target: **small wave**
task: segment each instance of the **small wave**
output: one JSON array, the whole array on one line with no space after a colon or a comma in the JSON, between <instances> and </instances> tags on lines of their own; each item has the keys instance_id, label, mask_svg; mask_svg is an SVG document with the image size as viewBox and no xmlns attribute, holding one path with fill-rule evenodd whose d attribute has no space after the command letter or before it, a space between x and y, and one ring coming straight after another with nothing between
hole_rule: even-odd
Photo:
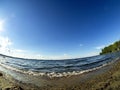
<instances>
[{"instance_id":1,"label":"small wave","mask_svg":"<svg viewBox=\"0 0 120 90\"><path fill-rule=\"evenodd\" d=\"M79 71L65 72L60 73L52 72L47 73L49 72L36 72L29 70L27 71L18 69L4 64L0 63L0 66L4 67L4 68L12 70L18 72L31 75L36 76L41 76L45 77L43 76L51 78L58 77L64 77L68 76L79 75L84 73L93 71L101 68L113 62L114 61L118 60L118 58L108 63L106 63L100 66L90 69Z\"/></svg>"},{"instance_id":2,"label":"small wave","mask_svg":"<svg viewBox=\"0 0 120 90\"><path fill-rule=\"evenodd\" d=\"M84 66L88 66L95 65L98 63L98 64L105 61L109 61L110 59L113 60L111 58L107 58L102 60L101 60L89 63L81 65L80 67Z\"/></svg>"}]
</instances>

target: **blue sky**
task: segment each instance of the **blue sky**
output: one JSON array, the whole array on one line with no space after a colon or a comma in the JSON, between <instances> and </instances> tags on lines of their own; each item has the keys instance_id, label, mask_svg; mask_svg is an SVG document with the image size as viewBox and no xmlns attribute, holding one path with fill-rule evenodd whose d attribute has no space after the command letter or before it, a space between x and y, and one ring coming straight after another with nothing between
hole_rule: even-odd
<instances>
[{"instance_id":1,"label":"blue sky","mask_svg":"<svg viewBox=\"0 0 120 90\"><path fill-rule=\"evenodd\" d=\"M0 0L0 39L1 43L0 47L1 53L9 55L21 57L36 58L43 58L47 59L51 58L56 59L81 57L90 56L98 54L103 47L112 43L115 41L120 39L120 1L118 0L23 0Z\"/></svg>"}]
</instances>

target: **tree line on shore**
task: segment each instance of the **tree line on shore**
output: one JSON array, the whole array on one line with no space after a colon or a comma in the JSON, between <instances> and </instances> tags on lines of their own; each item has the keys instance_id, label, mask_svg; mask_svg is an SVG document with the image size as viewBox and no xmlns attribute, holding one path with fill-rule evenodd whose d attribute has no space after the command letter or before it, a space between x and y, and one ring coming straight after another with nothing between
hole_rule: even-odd
<instances>
[{"instance_id":1,"label":"tree line on shore","mask_svg":"<svg viewBox=\"0 0 120 90\"><path fill-rule=\"evenodd\" d=\"M101 50L100 55L101 55L114 52L119 51L120 51L120 40L118 41L117 41L114 43L110 45L105 47Z\"/></svg>"}]
</instances>

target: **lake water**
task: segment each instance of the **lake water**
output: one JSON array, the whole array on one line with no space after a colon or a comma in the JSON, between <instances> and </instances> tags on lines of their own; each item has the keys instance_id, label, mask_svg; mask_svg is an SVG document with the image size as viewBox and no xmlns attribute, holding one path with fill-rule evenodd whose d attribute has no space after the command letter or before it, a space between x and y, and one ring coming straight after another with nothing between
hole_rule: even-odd
<instances>
[{"instance_id":1,"label":"lake water","mask_svg":"<svg viewBox=\"0 0 120 90\"><path fill-rule=\"evenodd\" d=\"M41 76L56 77L60 77L70 75L78 74L94 70L103 66L107 64L115 59L120 57L120 52L115 52L117 53L113 53L104 55L100 55L91 57L81 58L72 59L58 60L42 60L30 59L26 59L14 58L1 55L0 56L0 66L9 70L11 70L22 73L27 74L29 74L35 76Z\"/></svg>"}]
</instances>

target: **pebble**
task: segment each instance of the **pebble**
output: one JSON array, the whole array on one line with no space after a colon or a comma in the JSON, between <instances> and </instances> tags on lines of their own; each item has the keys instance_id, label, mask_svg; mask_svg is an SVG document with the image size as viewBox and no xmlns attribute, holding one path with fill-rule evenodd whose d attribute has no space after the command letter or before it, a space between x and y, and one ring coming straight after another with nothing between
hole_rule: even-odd
<instances>
[{"instance_id":1,"label":"pebble","mask_svg":"<svg viewBox=\"0 0 120 90\"><path fill-rule=\"evenodd\" d=\"M13 86L15 87L6 88L3 90L25 90L23 89L22 88L18 86Z\"/></svg>"},{"instance_id":2,"label":"pebble","mask_svg":"<svg viewBox=\"0 0 120 90\"><path fill-rule=\"evenodd\" d=\"M0 72L0 76L3 76L2 72L1 74Z\"/></svg>"}]
</instances>

